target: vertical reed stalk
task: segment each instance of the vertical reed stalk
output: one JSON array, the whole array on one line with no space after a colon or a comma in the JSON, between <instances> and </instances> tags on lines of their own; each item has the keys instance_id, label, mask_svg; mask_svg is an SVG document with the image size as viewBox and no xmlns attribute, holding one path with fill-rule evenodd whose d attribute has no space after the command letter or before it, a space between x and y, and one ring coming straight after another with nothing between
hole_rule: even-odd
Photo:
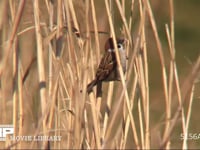
<instances>
[{"instance_id":1,"label":"vertical reed stalk","mask_svg":"<svg viewBox=\"0 0 200 150\"><path fill-rule=\"evenodd\" d=\"M23 135L23 130L24 124L23 126L24 116L24 107L23 94L23 90L22 75L22 69L20 61L18 59L18 90L19 94L18 92L19 100L19 131L18 135L21 136ZM22 145L21 141L19 144L19 149L22 148L23 148Z\"/></svg>"},{"instance_id":2,"label":"vertical reed stalk","mask_svg":"<svg viewBox=\"0 0 200 150\"><path fill-rule=\"evenodd\" d=\"M15 133L14 131L14 136L17 136L18 126L18 121L17 123L18 117L18 102L19 102L18 98L19 90L19 86L17 80L18 82L18 65L19 59L17 47L17 37L14 41L13 46L13 81L14 79L13 86L14 86L13 89L14 90L13 93L13 121L14 129Z\"/></svg>"},{"instance_id":3,"label":"vertical reed stalk","mask_svg":"<svg viewBox=\"0 0 200 150\"><path fill-rule=\"evenodd\" d=\"M13 123L15 133L12 137L41 136L61 136L61 141L48 141L44 140L39 142L32 140L30 147L24 139L18 141L7 138L5 142L0 142L0 147L6 149L23 149L32 148L43 149L134 149L149 149L153 148L168 149L173 148L186 149L198 146L193 140L188 140L187 135L191 132L189 127L194 119L192 113L195 112L193 104L197 90L196 81L199 76L200 64L200 56L196 61L186 78L182 78L182 69L178 72L179 67L177 62L182 55L177 56L175 45L175 15L178 19L180 14L176 15L175 1L171 0L164 3L170 6L160 11L164 7L160 3L148 0L107 0L103 1L87 0L82 1L64 0L27 1L23 0L13 1L0 1L0 103L1 114L0 125ZM116 37L123 38L127 41L125 45L127 56L127 67L125 75L123 74L118 51L116 50L116 55L121 82L102 82L102 93L99 87L88 95L86 88L89 81L95 78L95 73L104 50L104 41L109 37L114 38L114 46L117 50ZM164 31L156 21L162 21L163 14L170 19L165 27L167 41L159 35ZM162 89L157 89L160 85L155 85L154 79L160 76ZM177 131L181 132L180 136L185 139L177 141ZM161 66L161 70L156 68L156 74L150 69ZM156 66L151 66L158 57L159 61ZM153 132L163 133L161 137ZM154 12L159 11L159 18ZM157 108L156 104L166 109ZM164 96L164 101L158 100ZM61 55L56 57L59 50ZM168 47L163 43L168 42ZM163 52L166 48L170 51ZM26 36L28 40L24 40Z\"/></svg>"},{"instance_id":4,"label":"vertical reed stalk","mask_svg":"<svg viewBox=\"0 0 200 150\"><path fill-rule=\"evenodd\" d=\"M145 32L146 34L145 27L145 23L142 28L142 32L141 43L142 52L144 55L143 54L144 64L144 85L145 95L144 97L145 101L143 107L144 105L145 119L145 149L149 149L150 147L150 125L149 127L150 123L149 120L150 116L148 115L150 115L149 110L149 82L148 75L149 77L148 72L149 74L148 67L147 52L146 41L146 37ZM143 9L142 2L141 0L139 1L140 5L140 17L144 19L144 23L145 21L145 15L144 15L146 12L144 7Z\"/></svg>"},{"instance_id":5,"label":"vertical reed stalk","mask_svg":"<svg viewBox=\"0 0 200 150\"><path fill-rule=\"evenodd\" d=\"M191 91L189 102L188 111L187 113L186 124L184 132L185 131L184 133L182 134L187 135L190 133L188 133L189 125L191 117L192 107L194 96L193 98L194 94L194 86L193 84ZM186 138L184 138L183 141L182 149L188 149L188 147L187 143L188 139Z\"/></svg>"},{"instance_id":6,"label":"vertical reed stalk","mask_svg":"<svg viewBox=\"0 0 200 150\"><path fill-rule=\"evenodd\" d=\"M36 34L37 48L37 58L38 72L39 80L40 96L42 112L42 115L44 115L43 124L43 134L46 135L48 131L47 130L47 120L46 111L45 111L47 106L46 91L46 81L45 76L44 59L43 50L42 39L40 25L39 8L39 2L38 0L34 0L34 12L35 30ZM47 141L44 141L43 146L43 148L47 148L48 147L47 143L48 145Z\"/></svg>"},{"instance_id":7,"label":"vertical reed stalk","mask_svg":"<svg viewBox=\"0 0 200 150\"><path fill-rule=\"evenodd\" d=\"M10 37L9 38L8 43L8 47L6 49L7 53L6 54L1 61L0 68L0 78L2 74L2 73L5 68L7 64L8 59L10 52L11 51L14 40L17 30L18 27L21 19L23 10L25 5L25 0L20 0L20 1L17 12L13 25L13 26Z\"/></svg>"},{"instance_id":8,"label":"vertical reed stalk","mask_svg":"<svg viewBox=\"0 0 200 150\"><path fill-rule=\"evenodd\" d=\"M129 97L128 95L126 86L124 77L121 64L120 65L120 60L118 51L116 51L116 56L119 69L119 71L123 87L123 89L125 93L126 107L127 105L129 117L131 118L130 121L131 119L131 124L133 132L135 143L138 150L139 148L138 138L137 135L135 125L132 113L131 112L130 104L129 101ZM117 50L117 47L115 33L113 26L113 23L110 15L110 11L108 6L108 2L105 0L107 15L108 13L108 17L111 33L114 43L115 50L116 48Z\"/></svg>"}]
</instances>

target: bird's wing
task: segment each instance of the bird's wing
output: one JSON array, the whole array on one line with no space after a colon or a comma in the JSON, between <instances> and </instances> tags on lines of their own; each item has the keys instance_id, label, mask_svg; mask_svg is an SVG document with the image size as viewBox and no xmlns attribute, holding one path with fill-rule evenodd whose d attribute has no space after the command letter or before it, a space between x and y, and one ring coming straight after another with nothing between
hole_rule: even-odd
<instances>
[{"instance_id":1,"label":"bird's wing","mask_svg":"<svg viewBox=\"0 0 200 150\"><path fill-rule=\"evenodd\" d=\"M116 69L117 64L115 56L115 53L113 52L106 52L103 57L101 61L97 70L96 77L97 79L101 81L102 80L106 79L106 77L108 77L111 72Z\"/></svg>"}]
</instances>

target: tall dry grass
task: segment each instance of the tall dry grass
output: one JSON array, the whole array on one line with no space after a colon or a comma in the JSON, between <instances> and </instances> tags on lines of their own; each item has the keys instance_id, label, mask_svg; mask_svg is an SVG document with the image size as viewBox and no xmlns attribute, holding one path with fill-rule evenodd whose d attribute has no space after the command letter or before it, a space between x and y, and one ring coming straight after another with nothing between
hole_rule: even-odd
<instances>
[{"instance_id":1,"label":"tall dry grass","mask_svg":"<svg viewBox=\"0 0 200 150\"><path fill-rule=\"evenodd\" d=\"M89 0L81 1L75 0L41 1L37 0L31 1L20 0L18 1L1 1L0 5L2 6L0 21L1 47L0 78L1 82L0 93L1 111L0 124L13 124L15 131L14 136L61 136L61 141L27 141L23 140L13 141L7 138L6 142L0 142L0 147L10 149L34 149L73 149L105 149L109 148L124 149L128 148L141 149L157 148L162 149L178 148L183 149L190 148L187 139L181 140L177 136L178 144L174 143L173 132L179 124L182 134L188 134L194 96L195 83L200 71L200 57L181 84L176 63L174 12L173 0L169 0L168 6L170 19L165 27L168 51L171 60L167 61L159 35L152 8L149 0L133 0L129 1L121 0L107 0L101 1ZM99 94L96 90L88 95L86 91L86 86L95 76L95 72L103 52L105 40L109 37L113 37L116 49L116 37L124 37L128 42L126 46L127 56L127 73L123 74L118 52L116 54L120 74L121 82L112 82L103 84L103 93ZM151 71L149 49L148 42L155 43L156 56L159 60L160 73L162 80L162 92L165 100L160 100L161 105L165 105L165 109L160 112L161 116L160 122L153 122L150 118L154 115L150 109L153 99L150 98L151 87L149 83L149 75ZM154 39L149 39L149 31L153 35ZM189 101L189 106L184 108L186 101Z\"/></svg>"}]
</instances>

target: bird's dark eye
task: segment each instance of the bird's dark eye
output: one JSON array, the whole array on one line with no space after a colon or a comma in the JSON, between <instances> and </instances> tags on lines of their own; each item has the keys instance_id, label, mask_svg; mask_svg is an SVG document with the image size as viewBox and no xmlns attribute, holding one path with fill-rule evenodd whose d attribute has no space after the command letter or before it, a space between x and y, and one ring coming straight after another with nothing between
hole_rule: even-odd
<instances>
[{"instance_id":1,"label":"bird's dark eye","mask_svg":"<svg viewBox=\"0 0 200 150\"><path fill-rule=\"evenodd\" d=\"M121 46L123 45L119 44L117 46L119 49L123 47Z\"/></svg>"}]
</instances>

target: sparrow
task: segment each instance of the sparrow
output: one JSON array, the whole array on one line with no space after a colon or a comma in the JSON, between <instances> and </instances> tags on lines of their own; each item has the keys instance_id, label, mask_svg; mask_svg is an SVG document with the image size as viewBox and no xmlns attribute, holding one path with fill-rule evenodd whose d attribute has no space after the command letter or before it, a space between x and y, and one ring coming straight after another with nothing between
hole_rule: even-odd
<instances>
[{"instance_id":1,"label":"sparrow","mask_svg":"<svg viewBox=\"0 0 200 150\"><path fill-rule=\"evenodd\" d=\"M87 92L89 93L91 92L93 87L98 84L103 82L104 81L120 81L120 76L117 63L115 51L116 51L114 47L114 43L112 38L108 38L108 39L105 44L105 51L103 56L97 69L95 79L88 84L87 87ZM117 38L117 47L119 51L120 60L122 67L124 75L126 71L126 58L125 43L125 39L121 38Z\"/></svg>"}]
</instances>

